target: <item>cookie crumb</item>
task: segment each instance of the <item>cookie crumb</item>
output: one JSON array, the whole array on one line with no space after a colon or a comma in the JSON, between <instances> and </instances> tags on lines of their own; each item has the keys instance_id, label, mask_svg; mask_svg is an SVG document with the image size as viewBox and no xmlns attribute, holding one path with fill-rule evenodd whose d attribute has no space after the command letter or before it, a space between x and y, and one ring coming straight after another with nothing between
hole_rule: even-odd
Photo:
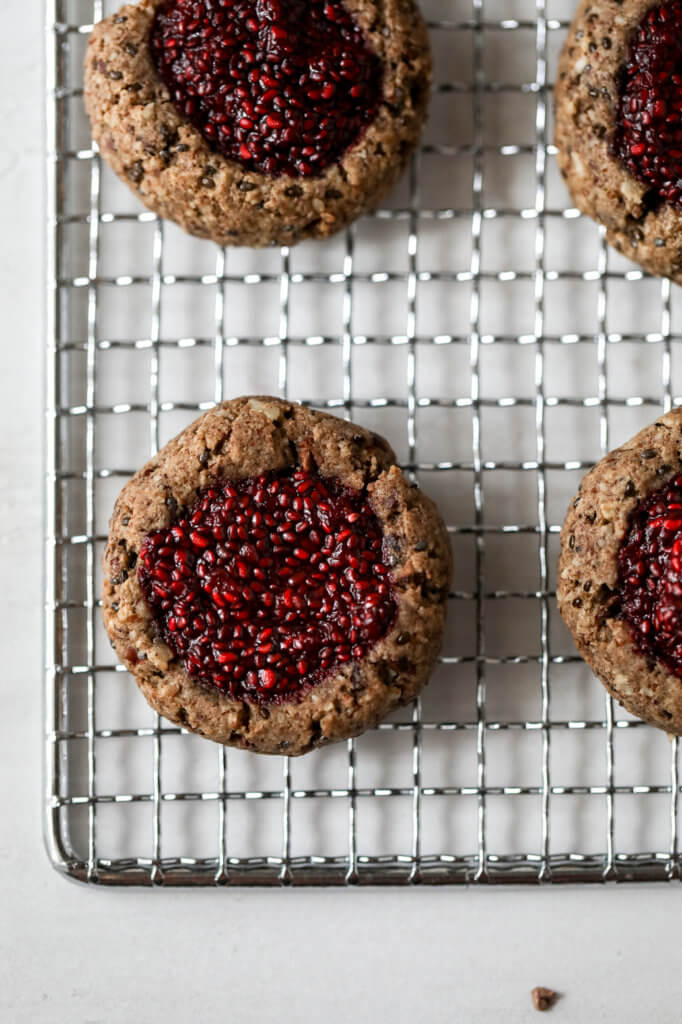
<instances>
[{"instance_id":1,"label":"cookie crumb","mask_svg":"<svg viewBox=\"0 0 682 1024\"><path fill-rule=\"evenodd\" d=\"M538 986L532 990L531 995L533 1003L535 1009L542 1012L550 1010L555 1003L558 997L558 993L549 988Z\"/></svg>"}]
</instances>

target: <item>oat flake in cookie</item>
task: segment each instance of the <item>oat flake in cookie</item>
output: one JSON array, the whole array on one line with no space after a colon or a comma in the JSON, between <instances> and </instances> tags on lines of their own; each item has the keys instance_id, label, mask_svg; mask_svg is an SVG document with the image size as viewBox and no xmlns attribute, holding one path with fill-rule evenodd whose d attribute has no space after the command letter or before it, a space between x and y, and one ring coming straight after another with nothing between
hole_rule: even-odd
<instances>
[{"instance_id":1,"label":"oat flake in cookie","mask_svg":"<svg viewBox=\"0 0 682 1024\"><path fill-rule=\"evenodd\" d=\"M558 593L559 608L583 657L613 696L634 715L673 734L682 734L682 410L678 409L663 416L622 447L608 454L584 479L562 527Z\"/></svg>"},{"instance_id":2,"label":"oat flake in cookie","mask_svg":"<svg viewBox=\"0 0 682 1024\"><path fill-rule=\"evenodd\" d=\"M112 644L152 707L172 721L216 741L254 751L299 755L324 744L356 736L419 694L429 676L441 644L451 572L450 549L446 532L434 504L404 478L386 441L356 425L272 397L253 397L231 400L200 417L136 474L120 494L113 512L104 560L103 617Z\"/></svg>"},{"instance_id":3,"label":"oat flake in cookie","mask_svg":"<svg viewBox=\"0 0 682 1024\"><path fill-rule=\"evenodd\" d=\"M561 55L556 86L556 139L559 166L577 207L606 227L607 240L626 256L649 271L682 282L682 3L678 0L655 4L645 0L603 1L584 0L580 4Z\"/></svg>"},{"instance_id":4,"label":"oat flake in cookie","mask_svg":"<svg viewBox=\"0 0 682 1024\"><path fill-rule=\"evenodd\" d=\"M374 206L397 180L420 135L426 116L431 77L431 60L426 28L414 0L145 0L125 6L94 28L85 60L85 101L95 139L105 160L151 210L175 222L190 233L226 245L289 244L334 233Z\"/></svg>"}]
</instances>

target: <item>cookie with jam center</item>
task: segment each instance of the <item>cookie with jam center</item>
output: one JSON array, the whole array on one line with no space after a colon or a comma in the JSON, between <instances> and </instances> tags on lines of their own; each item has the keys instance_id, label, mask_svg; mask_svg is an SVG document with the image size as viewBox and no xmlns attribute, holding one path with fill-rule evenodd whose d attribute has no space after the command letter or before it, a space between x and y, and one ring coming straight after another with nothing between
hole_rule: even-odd
<instances>
[{"instance_id":1,"label":"cookie with jam center","mask_svg":"<svg viewBox=\"0 0 682 1024\"><path fill-rule=\"evenodd\" d=\"M85 59L85 102L94 137L104 159L150 209L194 235L225 245L285 245L333 234L376 205L398 178L418 141L426 116L431 79L431 60L426 25L412 0L233 0L146 0L123 8L94 27Z\"/></svg>"},{"instance_id":2,"label":"cookie with jam center","mask_svg":"<svg viewBox=\"0 0 682 1024\"><path fill-rule=\"evenodd\" d=\"M603 3L581 0L560 58L555 93L556 115L555 139L559 166L576 207L605 227L608 243L649 272L682 282L682 4L679 0L655 4L647 0L607 0Z\"/></svg>"},{"instance_id":3,"label":"cookie with jam center","mask_svg":"<svg viewBox=\"0 0 682 1024\"><path fill-rule=\"evenodd\" d=\"M605 456L585 477L567 515L561 533L558 591L559 609L582 656L611 694L632 714L675 735L682 734L682 453L682 409L677 409L658 419L626 444Z\"/></svg>"},{"instance_id":4,"label":"cookie with jam center","mask_svg":"<svg viewBox=\"0 0 682 1024\"><path fill-rule=\"evenodd\" d=\"M113 646L152 707L173 722L223 744L265 753L297 755L329 743L358 735L418 695L428 679L440 649L451 575L451 553L446 530L433 503L403 476L385 440L347 421L271 397L246 397L229 401L202 415L135 475L116 500L104 557L103 618Z\"/></svg>"}]
</instances>

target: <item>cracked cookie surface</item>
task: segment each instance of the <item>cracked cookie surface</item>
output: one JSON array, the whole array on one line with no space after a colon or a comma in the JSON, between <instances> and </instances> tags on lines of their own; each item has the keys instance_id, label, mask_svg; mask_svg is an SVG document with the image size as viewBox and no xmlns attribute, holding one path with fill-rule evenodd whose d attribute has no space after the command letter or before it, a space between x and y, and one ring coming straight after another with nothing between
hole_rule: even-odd
<instances>
[{"instance_id":1,"label":"cracked cookie surface","mask_svg":"<svg viewBox=\"0 0 682 1024\"><path fill-rule=\"evenodd\" d=\"M137 5L128 5L94 27L85 59L85 104L101 155L149 209L179 224L188 233L226 245L290 245L307 238L322 238L337 232L368 210L372 209L397 180L418 141L426 117L431 79L431 60L426 26L413 0L345 0L345 5L382 65L382 100L371 122L337 162L328 165L318 177L292 177L285 174L267 175L216 152L197 129L179 113L153 62L149 45L155 15L164 0L143 0Z\"/></svg>"},{"instance_id":2,"label":"cracked cookie surface","mask_svg":"<svg viewBox=\"0 0 682 1024\"><path fill-rule=\"evenodd\" d=\"M619 106L631 44L644 16L658 5L648 0L607 0L597 3L592 0L581 0L560 57L555 92L555 140L559 167L577 207L605 227L607 241L624 255L650 272L682 283L682 208L653 193L650 183L635 176L616 153L621 143L618 126ZM633 152L640 156L637 146Z\"/></svg>"},{"instance_id":3,"label":"cracked cookie surface","mask_svg":"<svg viewBox=\"0 0 682 1024\"><path fill-rule=\"evenodd\" d=\"M561 549L557 598L560 611L582 656L611 694L632 714L673 734L682 734L682 678L672 672L661 661L642 651L633 638L633 626L621 614L621 589L619 571L619 553L632 525L634 515L652 495L666 487L682 471L682 410L677 409L658 419L623 446L608 454L583 479L579 492L569 508L561 533Z\"/></svg>"},{"instance_id":4,"label":"cracked cookie surface","mask_svg":"<svg viewBox=\"0 0 682 1024\"><path fill-rule=\"evenodd\" d=\"M271 397L246 397L229 401L201 416L137 473L119 495L111 520L109 540L104 555L103 616L107 632L121 662L130 670L151 706L173 722L216 741L254 751L298 755L328 743L359 735L395 709L416 697L428 679L441 645L451 572L450 548L446 532L434 504L404 478L385 440L346 421ZM295 700L271 704L235 698L191 676L166 642L140 587L138 559L146 537L158 530L167 530L195 501L198 494L222 481L240 481L299 467L334 480L347 490L364 493L382 529L384 558L391 572L396 610L389 629L363 656L334 667L334 671Z\"/></svg>"}]
</instances>

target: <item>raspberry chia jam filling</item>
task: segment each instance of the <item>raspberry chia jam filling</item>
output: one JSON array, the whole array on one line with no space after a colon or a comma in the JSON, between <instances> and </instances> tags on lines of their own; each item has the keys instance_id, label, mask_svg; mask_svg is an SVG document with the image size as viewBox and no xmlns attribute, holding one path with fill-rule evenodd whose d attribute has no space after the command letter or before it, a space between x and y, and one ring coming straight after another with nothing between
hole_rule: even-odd
<instances>
[{"instance_id":1,"label":"raspberry chia jam filling","mask_svg":"<svg viewBox=\"0 0 682 1024\"><path fill-rule=\"evenodd\" d=\"M657 659L673 674L682 677L682 474L677 476L667 485L640 502L634 510L629 527L618 554L619 582L621 616L630 624L636 647L644 654Z\"/></svg>"},{"instance_id":2,"label":"raspberry chia jam filling","mask_svg":"<svg viewBox=\"0 0 682 1024\"><path fill-rule=\"evenodd\" d=\"M166 641L190 675L238 699L267 703L296 699L343 664L362 657L389 631L397 611L390 571L383 558L384 534L365 494L345 489L337 482L300 469L219 484L201 492L192 508L167 529L147 535L140 551L138 582Z\"/></svg>"},{"instance_id":3,"label":"raspberry chia jam filling","mask_svg":"<svg viewBox=\"0 0 682 1024\"><path fill-rule=\"evenodd\" d=\"M167 0L156 13L150 39L151 55L159 75L170 92L175 108L198 130L213 149L228 158L267 175L318 176L357 142L375 117L382 98L382 66L341 0Z\"/></svg>"},{"instance_id":4,"label":"raspberry chia jam filling","mask_svg":"<svg viewBox=\"0 0 682 1024\"><path fill-rule=\"evenodd\" d=\"M639 181L649 186L656 198L682 208L682 0L674 0L649 9L641 19L629 47L626 63L623 68L616 114L615 150L621 161Z\"/></svg>"}]
</instances>

